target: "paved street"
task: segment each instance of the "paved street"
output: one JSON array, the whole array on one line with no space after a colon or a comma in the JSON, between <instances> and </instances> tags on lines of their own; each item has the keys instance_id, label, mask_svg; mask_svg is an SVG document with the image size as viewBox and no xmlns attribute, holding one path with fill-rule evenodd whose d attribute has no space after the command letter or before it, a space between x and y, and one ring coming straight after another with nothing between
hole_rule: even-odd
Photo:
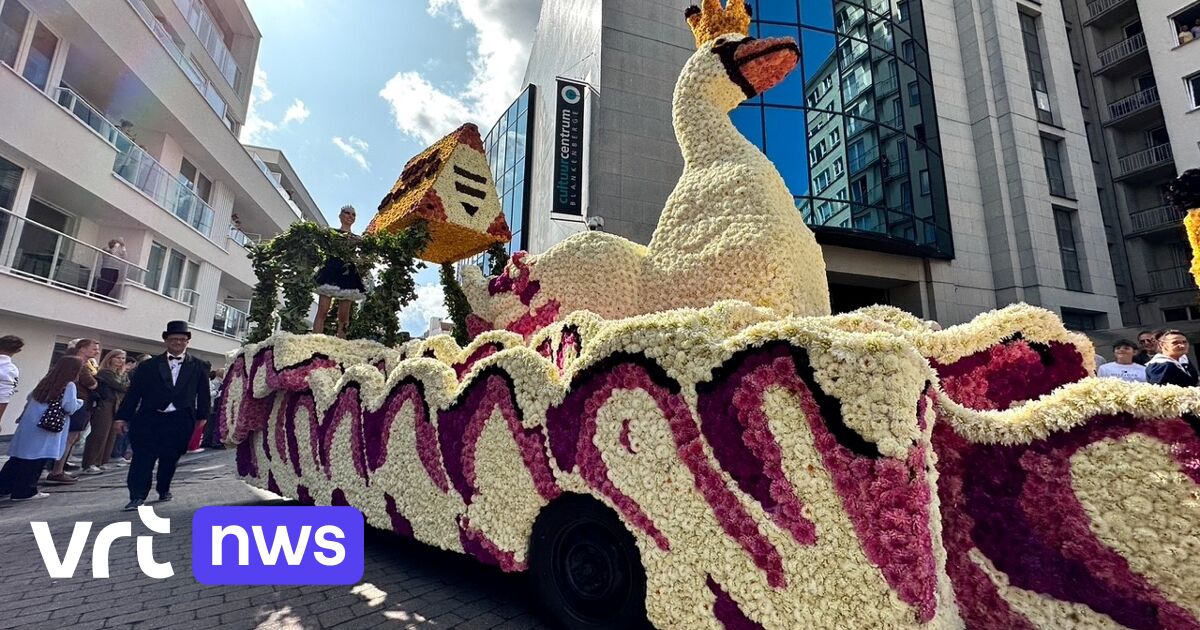
<instances>
[{"instance_id":1,"label":"paved street","mask_svg":"<svg viewBox=\"0 0 1200 630\"><path fill-rule=\"evenodd\" d=\"M479 565L472 560L377 531L368 531L364 580L355 586L315 587L223 587L198 584L192 577L190 524L193 511L206 505L267 505L287 503L272 495L251 488L235 479L233 451L220 451L184 456L173 489L175 501L156 508L157 515L170 518L172 534L154 536L154 559L172 562L176 575L159 581L143 576L137 566L134 539L122 538L113 545L110 558L111 579L92 579L90 550L96 533L108 522L132 520L134 536L148 534L134 513L119 512L126 500L123 469L92 477L83 477L76 486L43 488L52 494L51 498L21 503L0 500L0 628L257 628L265 630L311 628L543 628L532 609L526 578ZM94 520L87 548L72 580L53 580L47 576L28 521L47 520L61 554L77 520Z\"/></svg>"}]
</instances>

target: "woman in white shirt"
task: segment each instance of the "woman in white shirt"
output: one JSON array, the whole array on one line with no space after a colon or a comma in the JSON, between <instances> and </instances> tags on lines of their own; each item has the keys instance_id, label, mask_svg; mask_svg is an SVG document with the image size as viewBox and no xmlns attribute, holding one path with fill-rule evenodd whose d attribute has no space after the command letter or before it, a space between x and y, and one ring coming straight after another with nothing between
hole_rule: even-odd
<instances>
[{"instance_id":1,"label":"woman in white shirt","mask_svg":"<svg viewBox=\"0 0 1200 630\"><path fill-rule=\"evenodd\" d=\"M11 335L0 337L0 419L1 421L8 405L16 391L19 379L19 370L12 360L12 356L23 350L24 341L19 337Z\"/></svg>"}]
</instances>

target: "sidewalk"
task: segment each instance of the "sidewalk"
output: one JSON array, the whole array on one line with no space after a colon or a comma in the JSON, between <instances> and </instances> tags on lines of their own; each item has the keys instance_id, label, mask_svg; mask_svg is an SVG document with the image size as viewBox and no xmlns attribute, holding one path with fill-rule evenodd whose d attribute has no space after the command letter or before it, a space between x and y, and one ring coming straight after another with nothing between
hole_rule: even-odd
<instances>
[{"instance_id":1,"label":"sidewalk","mask_svg":"<svg viewBox=\"0 0 1200 630\"><path fill-rule=\"evenodd\" d=\"M93 476L84 476L73 486L42 486L51 498L18 503L0 500L0 628L125 628L148 629L257 628L265 630L335 628L502 628L506 630L544 627L533 611L526 576L502 573L458 554L441 551L384 532L367 531L366 565L362 582L351 586L278 587L208 586L197 583L191 575L191 514L205 505L270 505L288 503L235 480L233 451L210 451L182 459L172 490L176 500L154 508L157 515L171 519L171 533L153 537L155 561L171 561L176 575L162 580L149 579L138 570L134 538L121 538L110 548L110 579L92 579L90 553L96 533L110 522L132 521L134 536L148 534L135 514L119 511L127 500L124 468ZM86 550L72 579L54 580L48 577L28 521L47 520L60 554L65 548L76 521L93 520Z\"/></svg>"}]
</instances>

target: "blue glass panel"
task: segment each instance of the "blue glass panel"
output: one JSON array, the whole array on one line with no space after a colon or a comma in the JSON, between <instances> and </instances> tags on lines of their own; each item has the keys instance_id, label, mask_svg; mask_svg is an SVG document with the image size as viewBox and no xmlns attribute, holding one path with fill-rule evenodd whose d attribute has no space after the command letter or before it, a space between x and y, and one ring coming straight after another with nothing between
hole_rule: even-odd
<instances>
[{"instance_id":1,"label":"blue glass panel","mask_svg":"<svg viewBox=\"0 0 1200 630\"><path fill-rule=\"evenodd\" d=\"M801 34L802 40L802 52L804 63L804 76L806 84L806 94L811 92L814 88L814 77L822 77L831 72L837 74L836 46L835 35L828 33L804 29ZM832 82L837 83L836 75Z\"/></svg>"},{"instance_id":2,"label":"blue glass panel","mask_svg":"<svg viewBox=\"0 0 1200 630\"><path fill-rule=\"evenodd\" d=\"M797 23L798 18L797 11L797 0L759 0L756 12L754 14L756 18L764 21L769 21L784 22L793 24Z\"/></svg>"},{"instance_id":3,"label":"blue glass panel","mask_svg":"<svg viewBox=\"0 0 1200 630\"><path fill-rule=\"evenodd\" d=\"M783 177L793 195L807 194L808 182L808 174L807 145L805 137L804 110L766 107L764 111L767 141L766 154L774 163Z\"/></svg>"},{"instance_id":4,"label":"blue glass panel","mask_svg":"<svg viewBox=\"0 0 1200 630\"><path fill-rule=\"evenodd\" d=\"M832 0L801 0L801 19L805 26L809 26L826 29L832 31L834 28L834 9Z\"/></svg>"},{"instance_id":5,"label":"blue glass panel","mask_svg":"<svg viewBox=\"0 0 1200 630\"><path fill-rule=\"evenodd\" d=\"M757 146L761 149L763 145L762 118L762 108L755 106L741 106L731 112L730 117L734 124L749 141Z\"/></svg>"}]
</instances>

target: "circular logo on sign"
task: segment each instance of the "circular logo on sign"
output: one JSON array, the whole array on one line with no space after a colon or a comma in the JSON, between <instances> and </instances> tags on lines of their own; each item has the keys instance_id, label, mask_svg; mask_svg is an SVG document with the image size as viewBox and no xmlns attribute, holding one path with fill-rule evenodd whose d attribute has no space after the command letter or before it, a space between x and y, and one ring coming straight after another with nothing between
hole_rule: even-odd
<instances>
[{"instance_id":1,"label":"circular logo on sign","mask_svg":"<svg viewBox=\"0 0 1200 630\"><path fill-rule=\"evenodd\" d=\"M581 100L582 94L580 90L574 86L564 86L561 91L561 95L565 102L569 104L576 104Z\"/></svg>"}]
</instances>

